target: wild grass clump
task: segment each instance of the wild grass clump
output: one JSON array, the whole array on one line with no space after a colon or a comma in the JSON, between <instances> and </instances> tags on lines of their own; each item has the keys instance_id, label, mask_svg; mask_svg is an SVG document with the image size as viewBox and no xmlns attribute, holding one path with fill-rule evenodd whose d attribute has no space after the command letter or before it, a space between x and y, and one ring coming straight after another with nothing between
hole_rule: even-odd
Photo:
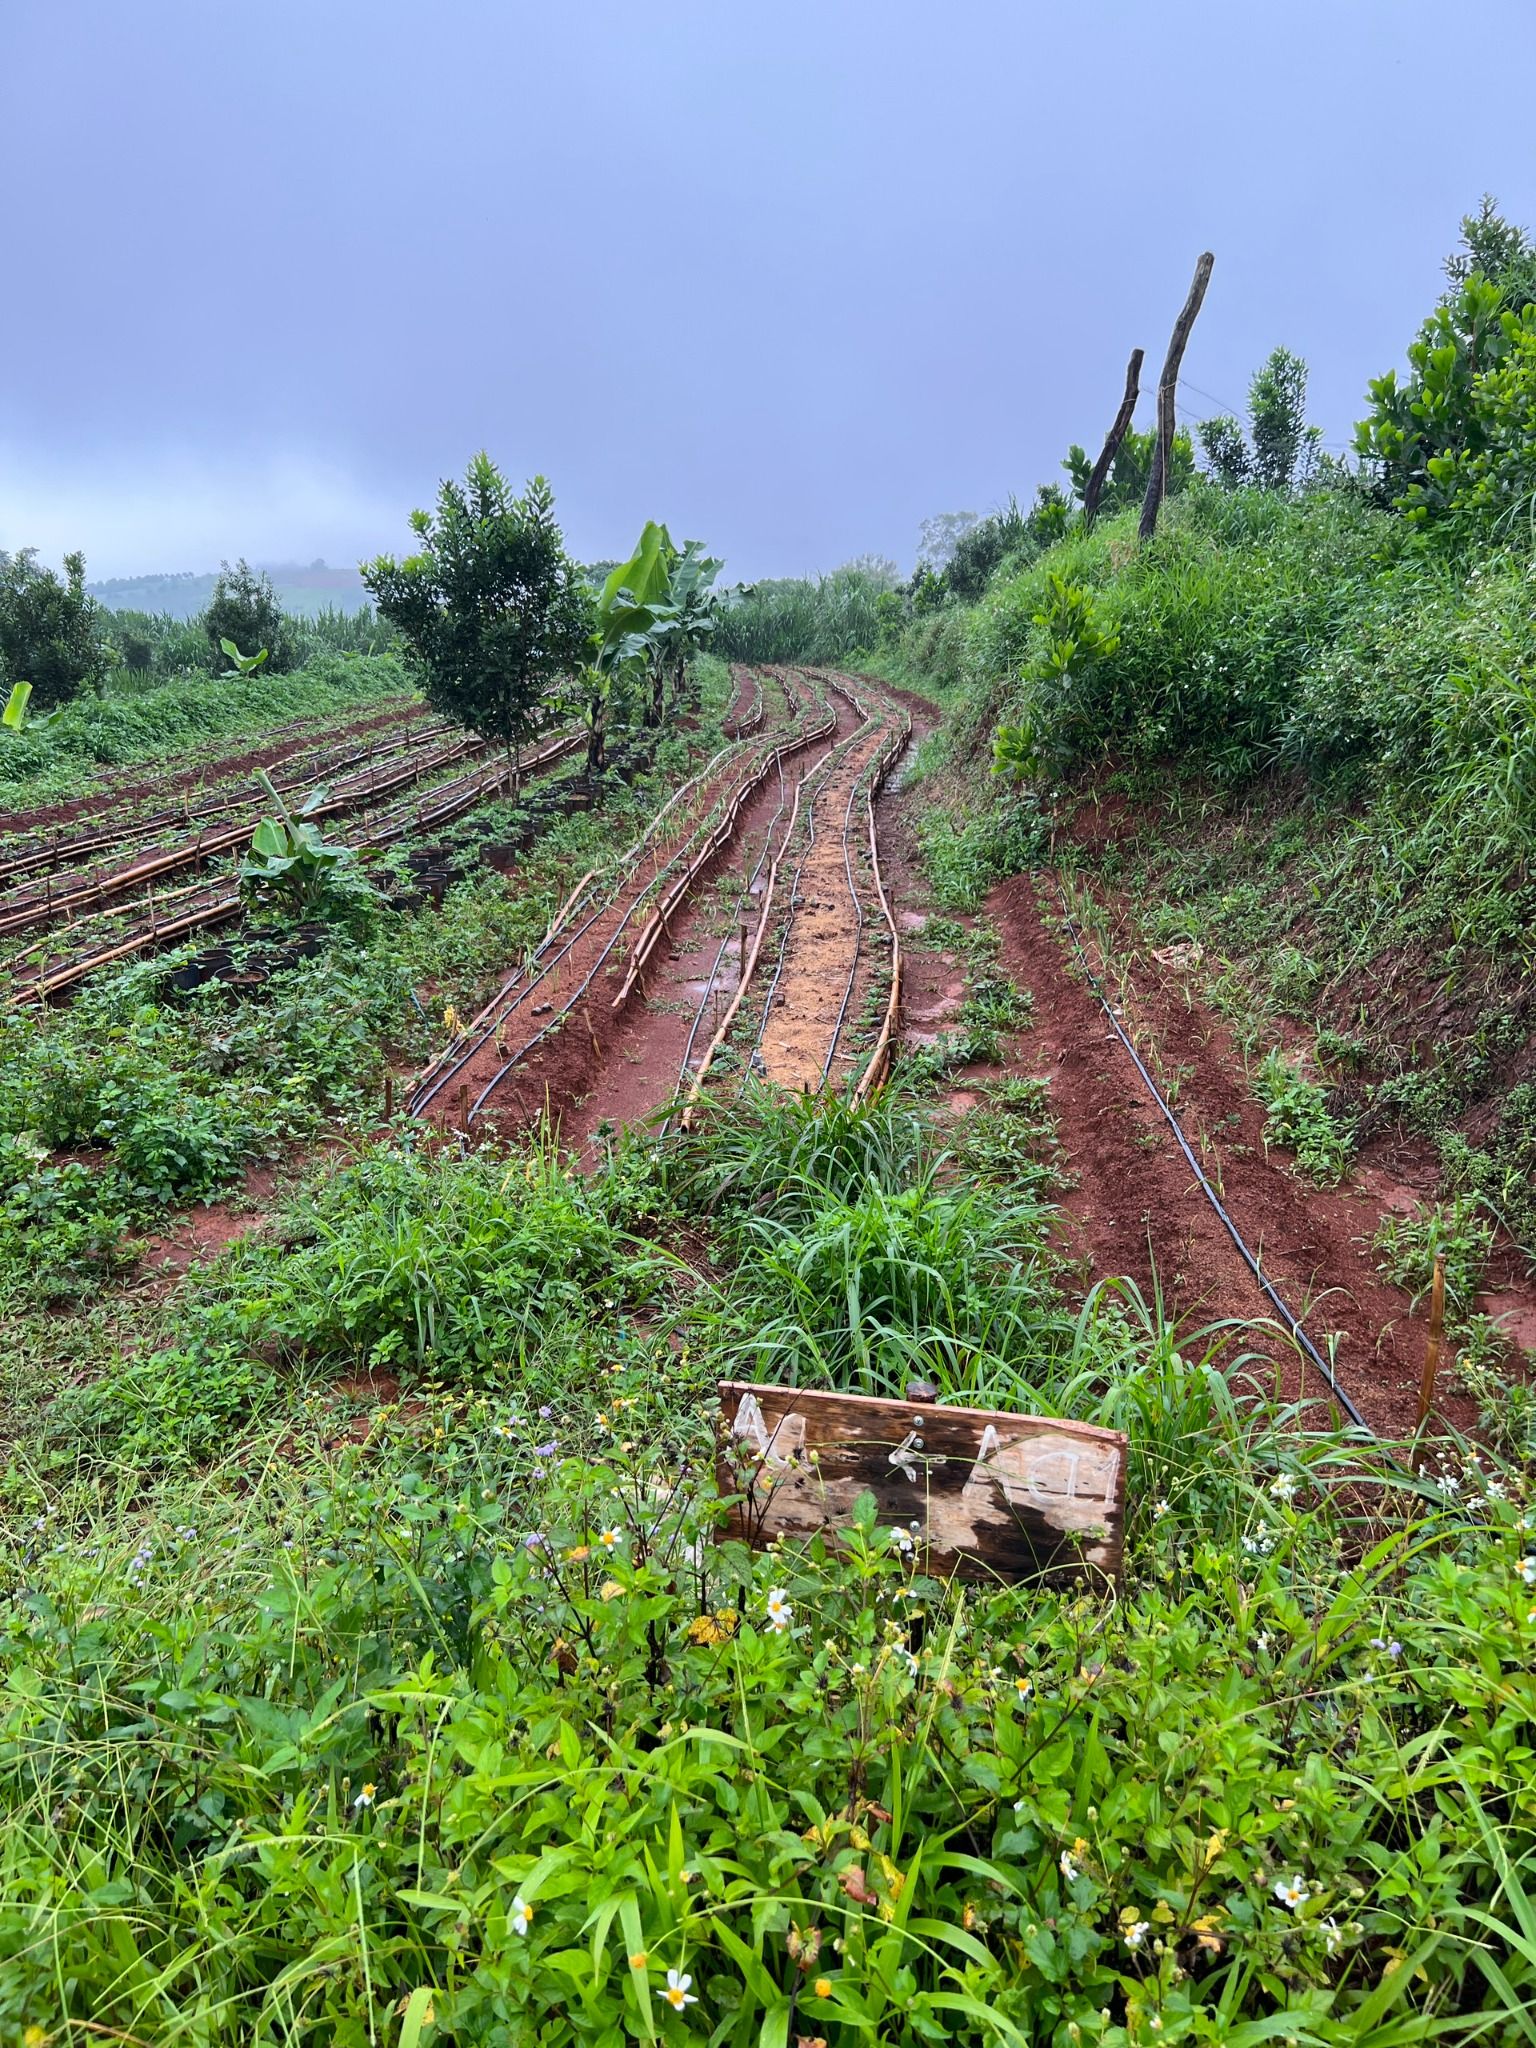
<instances>
[{"instance_id":1,"label":"wild grass clump","mask_svg":"<svg viewBox=\"0 0 1536 2048\"><path fill-rule=\"evenodd\" d=\"M717 652L729 660L754 663L805 661L838 662L856 651L874 648L890 609L881 603L889 588L882 578L851 566L817 578L768 581L731 593L719 620L713 644Z\"/></svg>"}]
</instances>

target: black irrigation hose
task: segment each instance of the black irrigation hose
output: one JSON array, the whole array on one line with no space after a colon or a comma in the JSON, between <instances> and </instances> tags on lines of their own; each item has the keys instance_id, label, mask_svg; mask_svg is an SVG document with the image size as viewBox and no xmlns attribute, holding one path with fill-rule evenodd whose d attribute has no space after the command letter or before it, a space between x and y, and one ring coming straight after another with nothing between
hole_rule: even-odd
<instances>
[{"instance_id":1,"label":"black irrigation hose","mask_svg":"<svg viewBox=\"0 0 1536 2048\"><path fill-rule=\"evenodd\" d=\"M1063 887L1058 884L1065 921L1079 961L1089 983L1117 1035L1170 1128L1209 1203L1289 1334L1320 1372L1329 1391L1357 1427L1374 1437L1374 1432L1341 1384L1330 1366L1264 1272L1223 1205L1187 1139L1171 1107L1115 1013L1089 963Z\"/></svg>"},{"instance_id":2,"label":"black irrigation hose","mask_svg":"<svg viewBox=\"0 0 1536 2048\"><path fill-rule=\"evenodd\" d=\"M710 820L707 814L628 907L581 984L547 1023L497 1072L468 1109L466 1124L481 1113L488 1099L508 1076L543 1040L559 1028L578 1002L585 996L639 908L699 840ZM577 941L609 906L606 901L596 909L553 962L548 963L538 978L519 993L502 1017L502 1023L571 951ZM728 797L720 801L722 820L729 807ZM767 763L759 773L767 773Z\"/></svg>"},{"instance_id":3,"label":"black irrigation hose","mask_svg":"<svg viewBox=\"0 0 1536 2048\"><path fill-rule=\"evenodd\" d=\"M697 1038L726 951L735 933L733 929L723 938L690 1030L679 1071L678 1092L680 1096L687 1079ZM780 792L778 807L766 830L762 852L738 900L737 930L741 928L740 914L749 901L771 851L774 833L784 812L787 795L782 760L778 767ZM673 1116L670 1111L660 1127L659 1135L665 1138L670 1128ZM745 952L738 964L738 973L744 964Z\"/></svg>"}]
</instances>

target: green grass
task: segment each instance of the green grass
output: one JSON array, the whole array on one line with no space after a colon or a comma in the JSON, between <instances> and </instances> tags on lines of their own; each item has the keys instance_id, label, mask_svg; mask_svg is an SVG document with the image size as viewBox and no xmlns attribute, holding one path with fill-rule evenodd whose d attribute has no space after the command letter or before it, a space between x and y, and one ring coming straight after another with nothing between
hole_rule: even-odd
<instances>
[{"instance_id":1,"label":"green grass","mask_svg":"<svg viewBox=\"0 0 1536 2048\"><path fill-rule=\"evenodd\" d=\"M961 1164L927 1113L890 1095L861 1110L761 1097L662 1151L632 1140L598 1173L569 1177L545 1145L499 1157L381 1141L301 1195L268 1238L215 1259L142 1323L142 1343L13 1444L0 1572L12 1600L0 1648L0 2031L176 2043L689 2039L1014 2043L1296 2037L1335 2043L1512 2034L1536 1987L1526 1925L1536 1859L1519 1709L1532 1649L1519 1472L1468 1468L1453 1494L1273 1403L1262 1331L1177 1332L1130 1286L1104 1286L1069 1311L1041 1246L1046 1207ZM794 1544L755 1559L718 1539L708 1397L715 1379L782 1364L789 1287L801 1290L801 1361L845 1386L959 1359L950 1387L977 1399L1028 1398L1131 1433L1127 1583L1118 1599L930 1581L866 1511L840 1553ZM198 1388L226 1396L191 1464L177 1428ZM93 1340L122 1348L131 1332L95 1311ZM695 2004L670 2012L667 1973L687 1974ZM1012 1090L998 1108L1036 1124L1041 1106ZM112 1436L134 1404L157 1428Z\"/></svg>"},{"instance_id":2,"label":"green grass","mask_svg":"<svg viewBox=\"0 0 1536 2048\"><path fill-rule=\"evenodd\" d=\"M69 703L46 728L7 736L0 748L0 812L80 795L92 786L91 770L97 766L182 765L187 751L208 743L271 733L301 720L322 719L409 691L409 679L393 655L360 656L318 655L304 668L289 674L246 677L184 677Z\"/></svg>"}]
</instances>

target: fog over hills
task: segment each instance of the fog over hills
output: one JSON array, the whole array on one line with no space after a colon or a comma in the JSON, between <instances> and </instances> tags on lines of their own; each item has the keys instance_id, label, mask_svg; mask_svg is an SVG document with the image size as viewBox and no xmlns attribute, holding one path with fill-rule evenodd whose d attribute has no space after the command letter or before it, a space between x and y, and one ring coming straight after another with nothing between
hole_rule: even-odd
<instances>
[{"instance_id":1,"label":"fog over hills","mask_svg":"<svg viewBox=\"0 0 1536 2048\"><path fill-rule=\"evenodd\" d=\"M218 571L195 572L188 570L112 578L87 583L88 594L110 609L166 613L179 618L190 618L206 608L213 591ZM268 573L285 610L311 616L329 606L351 610L369 601L355 567L329 564L318 558L306 564L289 561L256 563Z\"/></svg>"}]
</instances>

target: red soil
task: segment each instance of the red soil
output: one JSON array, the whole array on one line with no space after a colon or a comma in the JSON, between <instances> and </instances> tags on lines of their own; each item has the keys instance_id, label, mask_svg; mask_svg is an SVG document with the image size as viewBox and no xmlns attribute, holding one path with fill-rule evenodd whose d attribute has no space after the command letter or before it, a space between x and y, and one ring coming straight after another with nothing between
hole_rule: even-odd
<instances>
[{"instance_id":1,"label":"red soil","mask_svg":"<svg viewBox=\"0 0 1536 2048\"><path fill-rule=\"evenodd\" d=\"M1368 1245L1386 1206L1404 1207L1419 1196L1426 1163L1410 1149L1379 1145L1344 1187L1319 1190L1303 1180L1262 1144L1263 1112L1250 1093L1230 1033L1175 973L1153 968L1140 977L1123 1019L1155 1076L1178 1077L1176 1108L1181 1124L1244 1238L1325 1357L1333 1351L1338 1377L1372 1425L1385 1434L1412 1428L1426 1332L1404 1295L1377 1274ZM1063 1150L1078 1184L1064 1199L1077 1242L1095 1277L1126 1273L1147 1290L1156 1276L1171 1310L1198 1323L1264 1320L1269 1307L1199 1186L1090 988L1069 969L1066 934L1048 923L1030 876L1003 882L988 898L988 910L1003 935L1003 965L1034 996L1034 1027L1023 1039L1021 1065L1049 1079ZM1302 1391L1301 1363L1288 1343L1244 1332L1241 1349L1252 1343L1279 1362L1282 1389L1290 1396ZM1474 1406L1442 1378L1440 1408L1458 1427L1471 1428Z\"/></svg>"}]
</instances>

